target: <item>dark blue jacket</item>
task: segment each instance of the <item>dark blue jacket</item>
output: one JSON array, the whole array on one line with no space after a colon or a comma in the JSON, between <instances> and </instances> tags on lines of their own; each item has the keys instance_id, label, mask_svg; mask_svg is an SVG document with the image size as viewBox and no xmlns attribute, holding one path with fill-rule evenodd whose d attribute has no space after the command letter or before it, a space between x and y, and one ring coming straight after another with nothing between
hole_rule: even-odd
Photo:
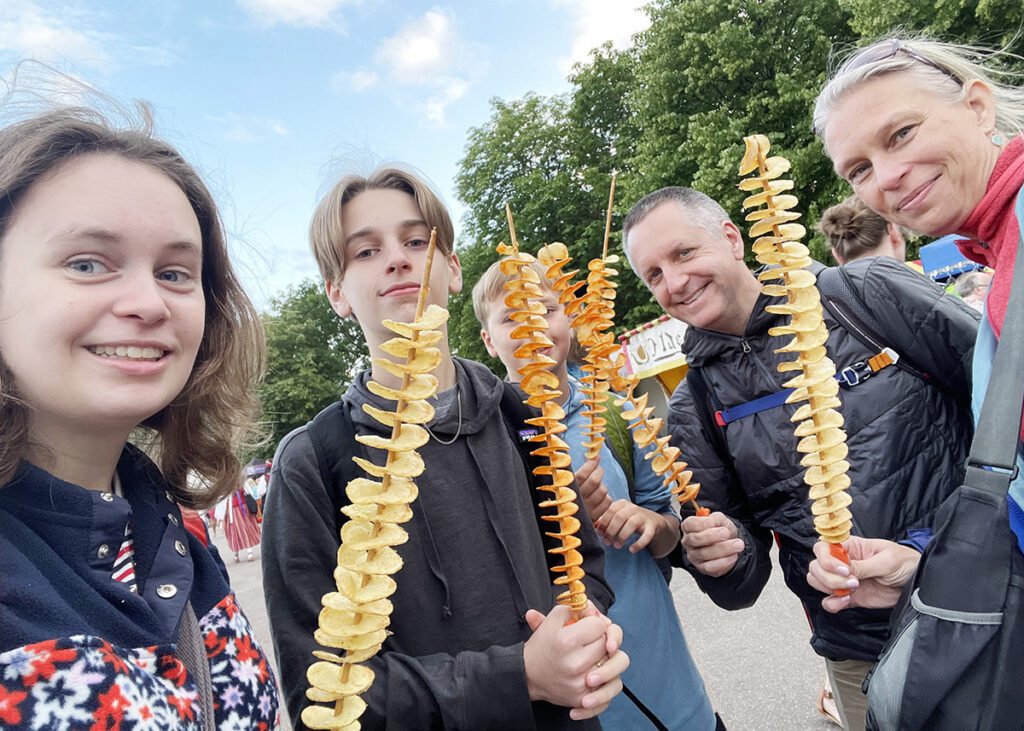
<instances>
[{"instance_id":1,"label":"dark blue jacket","mask_svg":"<svg viewBox=\"0 0 1024 731\"><path fill-rule=\"evenodd\" d=\"M977 328L977 313L927 279L889 257L860 259L844 267L872 315L884 326L885 344L931 376L928 382L894 366L885 369L853 388L840 390L849 454L854 535L902 541L931 526L937 506L959 485L973 430L969 405L971 360ZM728 455L720 455L697 413L689 383L683 381L669 403L668 429L701 486L698 502L732 517L746 546L735 567L721 578L708 577L689 567L699 586L720 606L734 610L754 604L771 572L770 551L773 531L779 538L779 561L788 587L802 600L812 624L812 646L818 654L835 659L877 660L887 635L890 610L856 608L831 615L821 608L822 595L807 584L806 575L817 539L791 417L800 404L788 404L730 423L723 429ZM700 368L710 389L726 409L779 391L792 375L779 373L776 366L793 355L775 352L785 341L768 333L786 319L764 309L776 299L760 295L742 338L690 327L682 346L691 367ZM839 369L876 355L826 313L829 354Z\"/></svg>"},{"instance_id":2,"label":"dark blue jacket","mask_svg":"<svg viewBox=\"0 0 1024 731\"><path fill-rule=\"evenodd\" d=\"M125 498L69 484L25 462L10 483L0 489L0 728L16 728L30 723L47 728L76 727L99 720L108 725L120 720L122 727L200 728L197 688L175 652L181 618L189 600L197 618L209 661L216 724L258 729L276 727L278 699L272 671L229 587L226 571L215 550L206 548L186 530L158 469L137 448L126 447L117 467ZM113 565L130 520L134 543L137 592L112 578Z\"/></svg>"}]
</instances>

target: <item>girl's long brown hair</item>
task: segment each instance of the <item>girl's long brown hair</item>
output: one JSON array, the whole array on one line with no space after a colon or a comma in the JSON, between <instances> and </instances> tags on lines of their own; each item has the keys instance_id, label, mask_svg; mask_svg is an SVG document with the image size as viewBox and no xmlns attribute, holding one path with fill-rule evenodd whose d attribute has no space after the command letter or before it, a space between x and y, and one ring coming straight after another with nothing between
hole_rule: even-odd
<instances>
[{"instance_id":1,"label":"girl's long brown hair","mask_svg":"<svg viewBox=\"0 0 1024 731\"><path fill-rule=\"evenodd\" d=\"M205 331L193 370L183 390L172 403L141 425L136 435L159 464L174 497L183 504L201 508L215 504L237 487L242 469L238 455L242 446L255 442L258 411L256 388L263 372L265 357L263 335L259 317L229 262L223 226L214 199L194 168L172 146L153 136L152 117L147 107L140 106L140 123L129 129L116 128L96 109L68 106L49 111L0 129L0 260L3 255L2 242L21 199L33 186L71 160L84 155L111 155L150 166L174 180L190 202L202 232L202 281L206 310ZM0 486L7 484L30 449L29 420L31 406L19 398L16 384L0 353ZM46 445L31 445L45 452Z\"/></svg>"}]
</instances>

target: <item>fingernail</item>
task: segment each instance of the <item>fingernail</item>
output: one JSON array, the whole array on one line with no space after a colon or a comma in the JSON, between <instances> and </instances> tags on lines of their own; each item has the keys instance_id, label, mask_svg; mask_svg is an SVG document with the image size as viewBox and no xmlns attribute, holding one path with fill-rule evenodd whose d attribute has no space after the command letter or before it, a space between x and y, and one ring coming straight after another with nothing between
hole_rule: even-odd
<instances>
[{"instance_id":1,"label":"fingernail","mask_svg":"<svg viewBox=\"0 0 1024 731\"><path fill-rule=\"evenodd\" d=\"M836 569L836 573L842 576L850 576L850 572L849 567L844 564L842 564Z\"/></svg>"},{"instance_id":2,"label":"fingernail","mask_svg":"<svg viewBox=\"0 0 1024 731\"><path fill-rule=\"evenodd\" d=\"M858 588L859 584L858 580L855 578L849 578L845 585L849 589L854 589Z\"/></svg>"},{"instance_id":3,"label":"fingernail","mask_svg":"<svg viewBox=\"0 0 1024 731\"><path fill-rule=\"evenodd\" d=\"M574 709L570 711L570 718L575 721L576 720L580 720L581 716L581 713Z\"/></svg>"}]
</instances>

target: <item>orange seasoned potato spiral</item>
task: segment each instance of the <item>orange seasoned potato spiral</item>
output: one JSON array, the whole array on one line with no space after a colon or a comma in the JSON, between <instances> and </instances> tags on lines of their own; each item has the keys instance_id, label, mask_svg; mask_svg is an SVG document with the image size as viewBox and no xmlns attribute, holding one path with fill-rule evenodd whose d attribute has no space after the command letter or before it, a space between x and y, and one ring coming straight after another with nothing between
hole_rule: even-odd
<instances>
[{"instance_id":1,"label":"orange seasoned potato spiral","mask_svg":"<svg viewBox=\"0 0 1024 731\"><path fill-rule=\"evenodd\" d=\"M432 372L443 359L437 346L449 313L434 304L423 310L435 241L432 233L416 316L412 324L385 320L381 323L398 336L381 344L381 349L395 359L373 358L374 365L401 379L401 387L391 388L369 380L368 388L380 397L398 402L393 413L364 403L363 410L392 430L390 437L357 434L354 439L371 448L385 450L388 456L383 467L358 457L352 458L370 477L352 479L345 488L350 504L341 509L347 518L341 529L341 541L334 575L337 591L324 595L315 638L319 644L344 650L344 655L320 651L312 653L318 660L306 671L310 686L306 696L313 702L334 705L309 705L300 715L307 728L358 731L366 703L359 696L373 684L374 672L361 663L378 654L388 634L392 604L388 599L398 587L393 577L404 564L394 547L405 543L409 536L400 525L413 517L411 505L419 493L413 480L424 471L424 463L416 450L428 441L428 433L422 425L434 418L434 408L425 400L435 395L438 383Z\"/></svg>"},{"instance_id":2,"label":"orange seasoned potato spiral","mask_svg":"<svg viewBox=\"0 0 1024 731\"><path fill-rule=\"evenodd\" d=\"M635 443L643 449L656 445L646 455L654 471L682 504L690 502L700 516L709 512L698 506L695 500L701 484L691 482L692 472L687 470L687 463L681 460L679 449L668 445L669 436L660 436L664 420L650 417L655 409L647 406L647 394L636 396L637 380L631 376L623 378L621 371L623 360L619 346L615 344L613 332L615 283L609 279L614 271L604 265L617 262L617 256L592 261L587 284L593 283L584 297L574 298L574 302L585 307L580 316L572 320L581 344L594 343L588 352L597 355L585 362L584 371L590 365L589 377L598 368L602 369L603 386L599 386L602 406L606 405L609 388L625 392L625 396L616 398L614 402L620 409ZM565 302L561 294L568 291L572 296L584 283L572 284L572 274L567 276L562 272L571 263L568 251L562 243L545 245L538 253L538 261L545 267L550 286L560 295L560 302ZM600 453L600 443L592 455L589 450L587 456L591 458ZM584 316L591 305L595 308L592 317ZM589 406L596 399L589 396L583 401ZM606 420L601 417L602 428Z\"/></svg>"},{"instance_id":3,"label":"orange seasoned potato spiral","mask_svg":"<svg viewBox=\"0 0 1024 731\"><path fill-rule=\"evenodd\" d=\"M588 603L584 582L583 557L579 550L581 543L578 533L581 524L575 516L578 509L568 446L558 435L566 430L564 411L558 402L560 395L558 378L549 369L555 360L540 352L553 344L544 332L548 327L539 276L530 265L534 260L532 256L519 252L513 233L513 246L500 244L496 250L504 257L500 263L501 272L511 278L506 284L505 304L511 311L510 318L518 324L510 334L513 339L525 341L514 352L514 357L528 361L518 369L527 404L540 409L541 415L526 421L541 431L530 439L542 445L530 453L542 457L548 463L534 469L534 474L551 481L537 489L550 494L550 498L539 503L542 508L554 508L554 514L541 516L543 520L552 523L554 530L545 534L559 540L561 545L548 551L559 556L561 564L550 569L557 575L553 583L565 589L555 601L569 607L576 619Z\"/></svg>"},{"instance_id":4,"label":"orange seasoned potato spiral","mask_svg":"<svg viewBox=\"0 0 1024 731\"><path fill-rule=\"evenodd\" d=\"M770 335L792 337L778 352L795 353L794 359L778 365L780 372L796 372L795 376L783 385L794 390L787 403L804 402L793 416L798 451L804 455L800 464L807 468L804 479L809 489L815 528L825 542L839 544L849 538L852 525L850 503L846 437L842 415L836 410L840 405L835 365L827 355L825 346L828 336L808 249L800 240L806 233L803 226L795 222L801 215L793 210L798 202L795 196L784 192L793 188L793 181L778 179L791 168L789 161L782 157L767 157L771 144L763 134L744 138L746 149L740 165L740 175L756 174L740 182L740 189L753 193L743 203L744 208L760 208L745 216L751 224L750 235L757 238L752 247L759 262L771 267L758 275L763 284L764 294L785 299L783 303L766 307L769 312L790 316L786 324L769 330Z\"/></svg>"}]
</instances>

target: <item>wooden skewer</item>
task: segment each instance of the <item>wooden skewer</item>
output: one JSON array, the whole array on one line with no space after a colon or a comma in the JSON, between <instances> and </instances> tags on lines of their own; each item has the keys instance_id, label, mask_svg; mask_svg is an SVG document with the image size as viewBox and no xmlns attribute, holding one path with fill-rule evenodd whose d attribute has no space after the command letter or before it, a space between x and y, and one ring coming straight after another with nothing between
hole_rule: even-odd
<instances>
[{"instance_id":1,"label":"wooden skewer","mask_svg":"<svg viewBox=\"0 0 1024 731\"><path fill-rule=\"evenodd\" d=\"M609 199L606 217L606 223L603 244L602 259L606 258L608 254L608 246L609 242L612 216L614 198L616 186L616 182L617 172L612 173Z\"/></svg>"},{"instance_id":2,"label":"wooden skewer","mask_svg":"<svg viewBox=\"0 0 1024 731\"><path fill-rule=\"evenodd\" d=\"M511 243L515 254L518 254L519 247L513 218L509 203L506 201L505 208L510 233Z\"/></svg>"}]
</instances>

